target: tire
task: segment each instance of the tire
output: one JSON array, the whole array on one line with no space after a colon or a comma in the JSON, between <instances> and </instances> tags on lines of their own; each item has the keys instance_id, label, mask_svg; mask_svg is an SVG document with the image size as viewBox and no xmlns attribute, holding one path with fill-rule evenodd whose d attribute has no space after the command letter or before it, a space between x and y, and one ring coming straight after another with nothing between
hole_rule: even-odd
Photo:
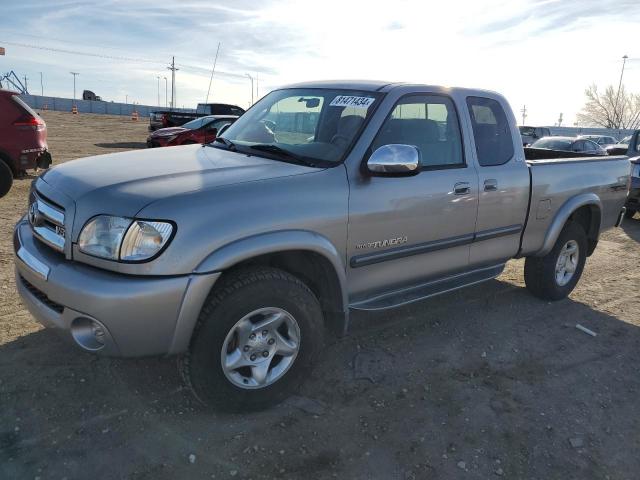
<instances>
[{"instance_id":1,"label":"tire","mask_svg":"<svg viewBox=\"0 0 640 480\"><path fill-rule=\"evenodd\" d=\"M582 274L586 260L587 246L587 238L584 229L577 223L569 221L562 230L552 250L543 257L527 257L525 261L524 274L526 287L533 295L543 300L556 301L567 297L575 287ZM571 251L572 247L576 247L578 251L574 254L565 255L567 271L562 276L562 267L557 271L558 263L561 255Z\"/></svg>"},{"instance_id":2,"label":"tire","mask_svg":"<svg viewBox=\"0 0 640 480\"><path fill-rule=\"evenodd\" d=\"M627 209L625 212L624 217L627 219L632 219L636 213L636 211L635 210Z\"/></svg>"},{"instance_id":3,"label":"tire","mask_svg":"<svg viewBox=\"0 0 640 480\"><path fill-rule=\"evenodd\" d=\"M0 158L0 198L4 197L8 193L11 188L13 181L13 173L11 169L7 163Z\"/></svg>"},{"instance_id":4,"label":"tire","mask_svg":"<svg viewBox=\"0 0 640 480\"><path fill-rule=\"evenodd\" d=\"M322 312L318 300L308 287L293 275L274 268L258 267L233 272L218 288L214 288L204 305L194 332L188 353L180 359L179 366L183 379L199 401L218 410L234 412L260 410L279 403L296 390L311 371L313 361L322 346L324 330ZM282 324L278 320L269 326L256 328L256 323L264 323L273 318L282 318ZM230 364L237 360L238 368L224 368L223 359ZM283 348L288 351L286 356L277 354ZM297 349L290 347L297 344Z\"/></svg>"}]
</instances>

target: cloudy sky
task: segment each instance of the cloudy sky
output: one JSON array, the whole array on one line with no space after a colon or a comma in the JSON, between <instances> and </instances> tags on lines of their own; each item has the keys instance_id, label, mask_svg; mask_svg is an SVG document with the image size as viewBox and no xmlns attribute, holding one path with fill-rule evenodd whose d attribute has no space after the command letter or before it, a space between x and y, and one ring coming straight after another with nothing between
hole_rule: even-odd
<instances>
[{"instance_id":1,"label":"cloudy sky","mask_svg":"<svg viewBox=\"0 0 640 480\"><path fill-rule=\"evenodd\" d=\"M218 42L222 45L212 89L212 100L248 106L252 90L246 72L259 79L259 95L281 85L300 80L358 78L486 88L505 93L519 119L522 106L527 105L527 124L554 124L562 111L565 124L571 125L584 100L583 90L592 82L602 86L618 83L623 54L629 56L623 82L628 89L640 93L640 2L636 0L448 0L444 1L278 0L188 0L177 2L106 0L95 1L45 0L0 0L0 46L6 47L6 56L0 58L0 72L15 70L20 76L27 75L30 93L40 93L40 72L44 72L44 95L73 96L72 71L79 72L77 90L90 89L108 100L158 104L158 79L160 75L160 103L164 105L164 77L171 78L166 67L175 54L177 67L177 106L192 107L205 98Z\"/></svg>"}]
</instances>

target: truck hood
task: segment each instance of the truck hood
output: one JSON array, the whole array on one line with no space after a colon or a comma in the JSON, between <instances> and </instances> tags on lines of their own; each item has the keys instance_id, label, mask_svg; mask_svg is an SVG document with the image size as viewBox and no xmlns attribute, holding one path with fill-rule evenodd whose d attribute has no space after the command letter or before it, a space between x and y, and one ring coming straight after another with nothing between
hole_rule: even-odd
<instances>
[{"instance_id":1,"label":"truck hood","mask_svg":"<svg viewBox=\"0 0 640 480\"><path fill-rule=\"evenodd\" d=\"M146 205L161 198L223 186L314 172L319 169L228 151L210 146L188 145L161 149L148 149L89 157L68 162L46 171L40 178L55 190L59 191L75 202L76 218L82 221L91 216L102 213L132 217Z\"/></svg>"}]
</instances>

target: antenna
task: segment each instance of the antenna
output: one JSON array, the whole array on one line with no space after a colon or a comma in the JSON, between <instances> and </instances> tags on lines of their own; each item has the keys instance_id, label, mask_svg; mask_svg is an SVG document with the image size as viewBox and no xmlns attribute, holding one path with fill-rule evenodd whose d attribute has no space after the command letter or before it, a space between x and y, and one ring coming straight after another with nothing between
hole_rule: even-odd
<instances>
[{"instance_id":1,"label":"antenna","mask_svg":"<svg viewBox=\"0 0 640 480\"><path fill-rule=\"evenodd\" d=\"M208 102L208 100L212 83L213 78L215 70L221 44L219 41L216 53L212 70L209 84L206 98L205 103L206 105Z\"/></svg>"}]
</instances>

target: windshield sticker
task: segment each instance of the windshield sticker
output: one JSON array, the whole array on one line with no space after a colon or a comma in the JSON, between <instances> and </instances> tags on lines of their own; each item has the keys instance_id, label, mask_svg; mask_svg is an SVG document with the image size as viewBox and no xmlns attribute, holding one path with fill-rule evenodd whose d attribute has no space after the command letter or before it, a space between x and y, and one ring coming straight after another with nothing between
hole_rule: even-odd
<instances>
[{"instance_id":1,"label":"windshield sticker","mask_svg":"<svg viewBox=\"0 0 640 480\"><path fill-rule=\"evenodd\" d=\"M334 98L330 105L330 106L345 107L368 108L375 100L375 98L369 97L349 96L345 96L341 95Z\"/></svg>"}]
</instances>

